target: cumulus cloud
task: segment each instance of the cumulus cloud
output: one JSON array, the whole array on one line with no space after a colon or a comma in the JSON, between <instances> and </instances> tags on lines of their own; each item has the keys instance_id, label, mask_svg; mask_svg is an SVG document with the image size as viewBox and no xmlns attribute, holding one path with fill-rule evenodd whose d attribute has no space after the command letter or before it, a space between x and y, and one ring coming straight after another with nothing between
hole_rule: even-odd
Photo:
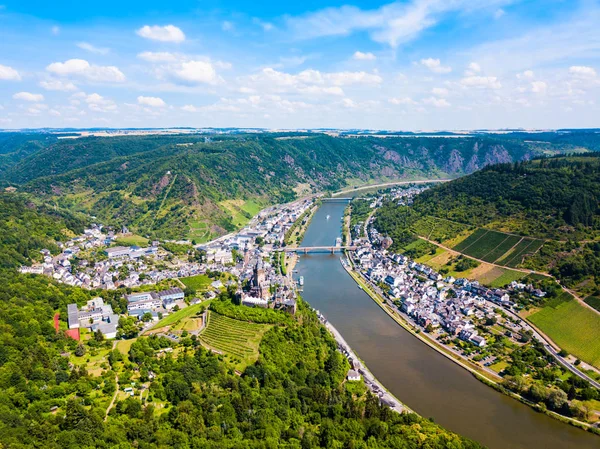
<instances>
[{"instance_id":1,"label":"cumulus cloud","mask_svg":"<svg viewBox=\"0 0 600 449\"><path fill-rule=\"evenodd\" d=\"M82 101L86 104L91 111L104 113L109 112L114 112L118 109L116 104L112 99L108 99L97 93L87 94L83 92L79 92L71 96L72 103L78 105Z\"/></svg>"},{"instance_id":2,"label":"cumulus cloud","mask_svg":"<svg viewBox=\"0 0 600 449\"><path fill-rule=\"evenodd\" d=\"M376 59L376 57L373 53L369 52L365 52L357 51L353 54L353 59L358 60L364 60L371 61Z\"/></svg>"},{"instance_id":3,"label":"cumulus cloud","mask_svg":"<svg viewBox=\"0 0 600 449\"><path fill-rule=\"evenodd\" d=\"M51 64L46 67L46 70L51 73L62 76L74 76L83 78L95 82L121 82L125 81L125 76L116 66L105 66L91 65L88 61L81 59L71 59L64 62L56 62Z\"/></svg>"},{"instance_id":4,"label":"cumulus cloud","mask_svg":"<svg viewBox=\"0 0 600 449\"><path fill-rule=\"evenodd\" d=\"M207 61L193 60L189 61L181 62L181 66L173 71L174 76L186 82L196 83L217 84L221 79L218 75L212 63Z\"/></svg>"},{"instance_id":5,"label":"cumulus cloud","mask_svg":"<svg viewBox=\"0 0 600 449\"><path fill-rule=\"evenodd\" d=\"M89 43L85 42L80 42L76 44L79 48L80 48L91 53L103 55L107 55L110 51L110 49L109 48L105 48L97 47Z\"/></svg>"},{"instance_id":6,"label":"cumulus cloud","mask_svg":"<svg viewBox=\"0 0 600 449\"><path fill-rule=\"evenodd\" d=\"M442 65L440 59L428 58L424 59L421 59L420 62L421 65L427 68L432 72L441 74L448 73L452 71L451 67Z\"/></svg>"},{"instance_id":7,"label":"cumulus cloud","mask_svg":"<svg viewBox=\"0 0 600 449\"><path fill-rule=\"evenodd\" d=\"M18 71L13 68L9 66L1 65L0 63L0 80L5 80L20 81L21 77Z\"/></svg>"},{"instance_id":8,"label":"cumulus cloud","mask_svg":"<svg viewBox=\"0 0 600 449\"><path fill-rule=\"evenodd\" d=\"M424 98L423 103L426 104L431 105L438 108L442 108L451 106L451 105L447 100L443 98L430 97L425 99Z\"/></svg>"},{"instance_id":9,"label":"cumulus cloud","mask_svg":"<svg viewBox=\"0 0 600 449\"><path fill-rule=\"evenodd\" d=\"M13 95L13 99L30 102L40 102L44 100L44 96L41 94L36 94L28 92L18 92Z\"/></svg>"},{"instance_id":10,"label":"cumulus cloud","mask_svg":"<svg viewBox=\"0 0 600 449\"><path fill-rule=\"evenodd\" d=\"M588 79L595 78L597 74L595 69L591 67L585 66L571 66L569 69L569 73L575 77L579 78Z\"/></svg>"},{"instance_id":11,"label":"cumulus cloud","mask_svg":"<svg viewBox=\"0 0 600 449\"><path fill-rule=\"evenodd\" d=\"M499 89L502 87L501 84L495 76L469 76L461 79L459 83L465 87L495 89Z\"/></svg>"},{"instance_id":12,"label":"cumulus cloud","mask_svg":"<svg viewBox=\"0 0 600 449\"><path fill-rule=\"evenodd\" d=\"M519 79L530 80L534 78L535 76L533 71L531 70L526 70L521 73L519 73L515 76Z\"/></svg>"},{"instance_id":13,"label":"cumulus cloud","mask_svg":"<svg viewBox=\"0 0 600 449\"><path fill-rule=\"evenodd\" d=\"M38 84L44 89L52 91L61 91L65 92L77 90L76 85L71 82L67 81L57 80L48 80L46 81L42 81Z\"/></svg>"},{"instance_id":14,"label":"cumulus cloud","mask_svg":"<svg viewBox=\"0 0 600 449\"><path fill-rule=\"evenodd\" d=\"M147 51L138 54L137 57L143 60L154 63L165 62L173 62L177 61L180 57L176 54L168 52L153 52Z\"/></svg>"},{"instance_id":15,"label":"cumulus cloud","mask_svg":"<svg viewBox=\"0 0 600 449\"><path fill-rule=\"evenodd\" d=\"M136 31L136 34L144 38L157 41L179 43L185 41L185 35L181 29L173 25L160 26L156 25L152 26L146 25Z\"/></svg>"},{"instance_id":16,"label":"cumulus cloud","mask_svg":"<svg viewBox=\"0 0 600 449\"><path fill-rule=\"evenodd\" d=\"M546 93L547 87L547 83L543 81L533 81L531 84L531 91L535 93L542 94Z\"/></svg>"},{"instance_id":17,"label":"cumulus cloud","mask_svg":"<svg viewBox=\"0 0 600 449\"><path fill-rule=\"evenodd\" d=\"M477 74L481 72L481 66L476 62L471 62L467 67L465 71L465 76L472 76Z\"/></svg>"},{"instance_id":18,"label":"cumulus cloud","mask_svg":"<svg viewBox=\"0 0 600 449\"><path fill-rule=\"evenodd\" d=\"M418 103L409 97L404 97L402 98L389 98L388 102L395 105L415 105Z\"/></svg>"},{"instance_id":19,"label":"cumulus cloud","mask_svg":"<svg viewBox=\"0 0 600 449\"><path fill-rule=\"evenodd\" d=\"M164 107L167 105L166 104L162 99L158 97L142 96L138 96L137 99L138 104L146 106L155 107Z\"/></svg>"},{"instance_id":20,"label":"cumulus cloud","mask_svg":"<svg viewBox=\"0 0 600 449\"><path fill-rule=\"evenodd\" d=\"M193 105L185 105L181 107L181 110L188 112L198 112L199 110L198 108Z\"/></svg>"},{"instance_id":21,"label":"cumulus cloud","mask_svg":"<svg viewBox=\"0 0 600 449\"><path fill-rule=\"evenodd\" d=\"M444 88L436 87L437 88L433 88L431 91L432 94L438 96L444 96L448 95L449 92L448 89Z\"/></svg>"}]
</instances>

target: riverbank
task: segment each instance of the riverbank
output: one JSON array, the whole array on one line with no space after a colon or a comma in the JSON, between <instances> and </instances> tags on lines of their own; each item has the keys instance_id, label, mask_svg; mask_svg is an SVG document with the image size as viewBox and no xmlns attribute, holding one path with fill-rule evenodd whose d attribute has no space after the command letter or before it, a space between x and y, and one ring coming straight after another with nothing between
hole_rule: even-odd
<instances>
[{"instance_id":1,"label":"riverbank","mask_svg":"<svg viewBox=\"0 0 600 449\"><path fill-rule=\"evenodd\" d=\"M389 407L394 411L400 413L416 413L397 398L380 382L376 378L361 359L356 354L345 340L341 334L323 315L319 314L319 318L322 323L328 330L337 342L340 349L346 355L358 364L358 371L361 375L365 384L369 390L380 398L380 401Z\"/></svg>"},{"instance_id":2,"label":"riverbank","mask_svg":"<svg viewBox=\"0 0 600 449\"><path fill-rule=\"evenodd\" d=\"M358 191L372 189L377 188L381 188L392 187L397 185L420 184L435 183L452 181L455 178L445 178L441 179L420 179L409 181L401 180L393 182L389 182L376 184L372 184L362 185L357 187L345 189L340 190L333 193L331 197L336 197L341 195Z\"/></svg>"},{"instance_id":3,"label":"riverbank","mask_svg":"<svg viewBox=\"0 0 600 449\"><path fill-rule=\"evenodd\" d=\"M386 303L385 299L372 290L366 281L362 279L362 275L354 270L349 263L340 259L341 263L345 270L363 291L391 318L399 325L413 336L434 350L470 373L477 379L486 385L503 394L519 401L537 411L562 422L600 436L600 430L589 423L570 418L540 407L522 396L508 390L498 382L502 380L502 377L496 374L495 375L451 352L432 339L390 307Z\"/></svg>"}]
</instances>

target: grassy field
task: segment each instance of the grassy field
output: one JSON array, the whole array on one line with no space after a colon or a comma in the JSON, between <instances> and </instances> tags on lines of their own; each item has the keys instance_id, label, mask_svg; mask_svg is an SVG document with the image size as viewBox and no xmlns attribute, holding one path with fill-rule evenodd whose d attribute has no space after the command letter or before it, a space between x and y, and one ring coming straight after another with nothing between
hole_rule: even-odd
<instances>
[{"instance_id":1,"label":"grassy field","mask_svg":"<svg viewBox=\"0 0 600 449\"><path fill-rule=\"evenodd\" d=\"M149 241L147 238L137 235L132 235L128 236L124 236L120 237L115 241L118 245L127 246L138 246L142 247L148 245Z\"/></svg>"},{"instance_id":2,"label":"grassy field","mask_svg":"<svg viewBox=\"0 0 600 449\"><path fill-rule=\"evenodd\" d=\"M258 357L258 347L265 332L272 326L268 325L251 323L230 318L223 316L209 310L207 317L207 325L200 335L200 340L208 346L227 355L236 366L236 369L241 370L250 364L255 362Z\"/></svg>"},{"instance_id":3,"label":"grassy field","mask_svg":"<svg viewBox=\"0 0 600 449\"><path fill-rule=\"evenodd\" d=\"M195 304L184 308L170 314L155 324L152 328L161 328L167 326L173 325L184 319L192 316L206 307L207 301L199 304Z\"/></svg>"},{"instance_id":4,"label":"grassy field","mask_svg":"<svg viewBox=\"0 0 600 449\"><path fill-rule=\"evenodd\" d=\"M260 204L252 200L227 200L220 203L224 210L230 214L233 222L236 227L242 227L246 225L252 217L258 213L261 208Z\"/></svg>"},{"instance_id":5,"label":"grassy field","mask_svg":"<svg viewBox=\"0 0 600 449\"><path fill-rule=\"evenodd\" d=\"M419 235L435 241L441 243L447 240L455 238L459 234L464 233L468 230L468 226L466 225L434 217L428 217L420 218L417 222L413 224L412 229L415 233Z\"/></svg>"},{"instance_id":6,"label":"grassy field","mask_svg":"<svg viewBox=\"0 0 600 449\"><path fill-rule=\"evenodd\" d=\"M596 337L600 334L600 316L582 305L566 292L560 296L547 302L543 308L527 318L544 332L562 348L584 361L600 369L600 339Z\"/></svg>"},{"instance_id":7,"label":"grassy field","mask_svg":"<svg viewBox=\"0 0 600 449\"><path fill-rule=\"evenodd\" d=\"M126 354L128 354L129 350L130 350L131 346L135 340L136 339L130 339L128 340L119 340L116 345L116 349L118 349L121 353Z\"/></svg>"},{"instance_id":8,"label":"grassy field","mask_svg":"<svg viewBox=\"0 0 600 449\"><path fill-rule=\"evenodd\" d=\"M589 296L584 300L586 304L590 305L590 306L599 311L600 311L600 297L596 296Z\"/></svg>"},{"instance_id":9,"label":"grassy field","mask_svg":"<svg viewBox=\"0 0 600 449\"><path fill-rule=\"evenodd\" d=\"M498 288L503 287L512 282L521 279L528 275L525 273L513 270L506 269L500 276L491 281L490 286L494 288Z\"/></svg>"},{"instance_id":10,"label":"grassy field","mask_svg":"<svg viewBox=\"0 0 600 449\"><path fill-rule=\"evenodd\" d=\"M208 288L212 282L212 279L205 275L198 275L184 278L180 278L180 280L186 287L195 289L197 292L202 291Z\"/></svg>"}]
</instances>

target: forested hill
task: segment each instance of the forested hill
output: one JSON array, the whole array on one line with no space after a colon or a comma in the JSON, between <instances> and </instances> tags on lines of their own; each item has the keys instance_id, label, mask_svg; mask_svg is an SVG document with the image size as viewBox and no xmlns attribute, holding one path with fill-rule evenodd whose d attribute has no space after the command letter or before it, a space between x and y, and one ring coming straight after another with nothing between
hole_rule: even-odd
<instances>
[{"instance_id":1,"label":"forested hill","mask_svg":"<svg viewBox=\"0 0 600 449\"><path fill-rule=\"evenodd\" d=\"M475 226L488 226L525 235L562 240L573 238L583 238L595 235L600 228L600 153L589 153L585 156L553 158L489 166L475 173L430 189L417 197L413 208L422 214L435 216Z\"/></svg>"},{"instance_id":2,"label":"forested hill","mask_svg":"<svg viewBox=\"0 0 600 449\"><path fill-rule=\"evenodd\" d=\"M335 137L319 134L295 135L260 134L210 137L191 135L62 139L18 160L0 176L0 182L35 194L43 201L50 201L63 207L96 215L103 223L128 226L134 231L161 237L205 240L240 226L261 206L274 202L288 201L300 195L325 190L335 190L348 185L379 181L456 176L471 172L489 164L522 160L538 154L537 148L519 140L498 139L488 136L446 137Z\"/></svg>"},{"instance_id":3,"label":"forested hill","mask_svg":"<svg viewBox=\"0 0 600 449\"><path fill-rule=\"evenodd\" d=\"M84 227L87 223L82 219L65 212L38 205L20 195L11 193L0 193L0 269L7 268L14 268L20 265L28 265L32 260L40 260L39 250L44 248L54 252L58 250L55 242L63 240L82 232Z\"/></svg>"}]
</instances>

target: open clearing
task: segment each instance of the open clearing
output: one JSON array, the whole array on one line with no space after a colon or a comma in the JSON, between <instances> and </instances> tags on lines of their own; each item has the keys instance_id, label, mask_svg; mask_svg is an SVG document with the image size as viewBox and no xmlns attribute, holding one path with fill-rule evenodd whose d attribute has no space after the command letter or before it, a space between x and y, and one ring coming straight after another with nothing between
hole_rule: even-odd
<instances>
[{"instance_id":1,"label":"open clearing","mask_svg":"<svg viewBox=\"0 0 600 449\"><path fill-rule=\"evenodd\" d=\"M600 368L600 339L596 337L600 334L600 316L582 305L565 291L562 295L547 302L544 307L527 318L545 333L562 348L582 360Z\"/></svg>"},{"instance_id":2,"label":"open clearing","mask_svg":"<svg viewBox=\"0 0 600 449\"><path fill-rule=\"evenodd\" d=\"M142 247L148 245L149 241L147 238L137 235L129 235L125 236L120 236L117 238L115 243L119 244L123 246L138 246Z\"/></svg>"},{"instance_id":3,"label":"open clearing","mask_svg":"<svg viewBox=\"0 0 600 449\"><path fill-rule=\"evenodd\" d=\"M205 328L199 336L201 341L211 348L230 356L232 362L237 364L236 368L240 369L257 360L258 356L258 347L265 332L273 326L269 325L251 323L226 317L211 311L207 312L207 323Z\"/></svg>"},{"instance_id":4,"label":"open clearing","mask_svg":"<svg viewBox=\"0 0 600 449\"><path fill-rule=\"evenodd\" d=\"M191 288L199 292L207 289L210 284L212 283L212 279L205 275L198 275L184 278L180 278L180 280L186 287Z\"/></svg>"},{"instance_id":5,"label":"open clearing","mask_svg":"<svg viewBox=\"0 0 600 449\"><path fill-rule=\"evenodd\" d=\"M158 322L152 329L160 328L176 324L176 323L195 314L203 309L207 303L206 300L205 302L189 306L172 313Z\"/></svg>"}]
</instances>

